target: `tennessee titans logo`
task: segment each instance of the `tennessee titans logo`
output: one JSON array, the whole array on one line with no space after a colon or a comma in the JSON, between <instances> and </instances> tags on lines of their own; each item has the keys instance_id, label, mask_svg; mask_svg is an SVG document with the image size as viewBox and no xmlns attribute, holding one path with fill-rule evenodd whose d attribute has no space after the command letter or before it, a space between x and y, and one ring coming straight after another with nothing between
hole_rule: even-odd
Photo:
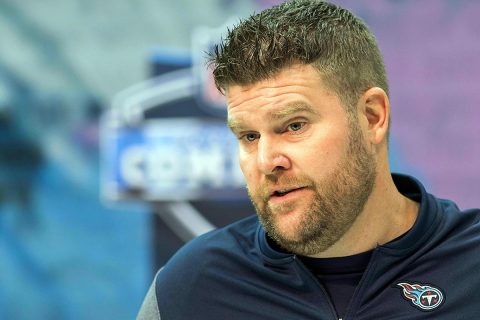
<instances>
[{"instance_id":1,"label":"tennessee titans logo","mask_svg":"<svg viewBox=\"0 0 480 320\"><path fill-rule=\"evenodd\" d=\"M400 282L396 285L403 289L403 297L408 301L415 307L423 311L430 311L435 309L439 307L445 300L444 295L441 290L430 285L415 283Z\"/></svg>"}]
</instances>

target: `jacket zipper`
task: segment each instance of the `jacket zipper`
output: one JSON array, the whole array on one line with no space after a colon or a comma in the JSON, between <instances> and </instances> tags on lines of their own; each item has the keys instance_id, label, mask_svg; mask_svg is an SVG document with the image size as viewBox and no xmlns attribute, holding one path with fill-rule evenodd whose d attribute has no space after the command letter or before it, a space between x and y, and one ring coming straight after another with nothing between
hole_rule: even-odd
<instances>
[{"instance_id":1,"label":"jacket zipper","mask_svg":"<svg viewBox=\"0 0 480 320\"><path fill-rule=\"evenodd\" d=\"M303 273L307 274L307 276L311 278L314 283L318 286L326 298L327 302L330 307L331 312L334 316L334 320L347 320L347 317L351 311L352 306L354 305L357 299L357 296L364 284L366 280L365 280L370 272L374 263L374 259L378 251L376 248L373 252L369 262L365 271L359 283L355 289L354 293L348 306L344 318L339 318L334 307L332 302L328 294L321 283L299 259L295 255L294 257L297 264Z\"/></svg>"},{"instance_id":2,"label":"jacket zipper","mask_svg":"<svg viewBox=\"0 0 480 320\"><path fill-rule=\"evenodd\" d=\"M347 316L351 313L351 309L356 303L357 298L358 294L361 290L365 283L368 276L371 271L375 259L374 259L378 251L378 247L373 251L369 262L360 280L360 281L355 289L351 299L348 305L345 313L345 317L342 319L337 319L340 320L347 320Z\"/></svg>"},{"instance_id":3,"label":"jacket zipper","mask_svg":"<svg viewBox=\"0 0 480 320\"><path fill-rule=\"evenodd\" d=\"M305 274L318 286L320 290L326 298L328 304L330 308L330 310L334 320L343 320L340 318L338 318L338 316L330 298L328 294L323 286L320 282L304 264L298 259L296 255L295 254L294 258L297 264L301 271Z\"/></svg>"}]
</instances>

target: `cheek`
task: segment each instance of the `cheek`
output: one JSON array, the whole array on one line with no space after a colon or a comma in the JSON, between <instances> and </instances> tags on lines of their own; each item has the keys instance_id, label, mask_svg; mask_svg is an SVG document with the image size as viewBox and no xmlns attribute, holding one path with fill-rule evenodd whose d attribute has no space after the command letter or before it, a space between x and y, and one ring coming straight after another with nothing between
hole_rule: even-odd
<instances>
[{"instance_id":1,"label":"cheek","mask_svg":"<svg viewBox=\"0 0 480 320\"><path fill-rule=\"evenodd\" d=\"M347 134L340 133L336 134L320 135L310 140L307 145L303 145L292 153L295 155L295 162L305 170L315 176L323 176L335 169L338 164L344 157L348 148L348 141Z\"/></svg>"}]
</instances>

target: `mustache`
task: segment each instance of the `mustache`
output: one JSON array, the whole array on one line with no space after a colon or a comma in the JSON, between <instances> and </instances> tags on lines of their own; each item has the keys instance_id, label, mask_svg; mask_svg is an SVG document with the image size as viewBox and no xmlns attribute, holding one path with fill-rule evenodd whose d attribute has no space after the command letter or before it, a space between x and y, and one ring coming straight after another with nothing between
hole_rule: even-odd
<instances>
[{"instance_id":1,"label":"mustache","mask_svg":"<svg viewBox=\"0 0 480 320\"><path fill-rule=\"evenodd\" d=\"M306 176L285 176L274 176L273 177L267 176L265 180L259 187L252 191L247 185L247 191L252 199L261 199L267 202L271 195L270 191L274 188L294 189L302 187L311 188L315 188L316 186L314 180Z\"/></svg>"}]
</instances>

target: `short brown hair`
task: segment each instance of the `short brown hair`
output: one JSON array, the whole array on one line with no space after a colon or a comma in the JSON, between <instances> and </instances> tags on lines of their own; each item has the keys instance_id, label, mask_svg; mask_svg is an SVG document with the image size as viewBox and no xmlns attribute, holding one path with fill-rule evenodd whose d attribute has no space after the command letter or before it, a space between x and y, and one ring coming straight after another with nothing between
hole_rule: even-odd
<instances>
[{"instance_id":1,"label":"short brown hair","mask_svg":"<svg viewBox=\"0 0 480 320\"><path fill-rule=\"evenodd\" d=\"M248 85L273 77L283 69L296 63L311 64L319 70L326 85L337 94L346 106L348 111L352 111L360 95L370 87L380 87L388 94L388 84L383 59L374 36L362 20L356 17L349 11L327 2L315 0L293 0L273 7L240 21L233 29L229 30L226 37L210 54L210 64L214 69L213 73L217 87L223 93L229 85Z\"/></svg>"}]
</instances>

